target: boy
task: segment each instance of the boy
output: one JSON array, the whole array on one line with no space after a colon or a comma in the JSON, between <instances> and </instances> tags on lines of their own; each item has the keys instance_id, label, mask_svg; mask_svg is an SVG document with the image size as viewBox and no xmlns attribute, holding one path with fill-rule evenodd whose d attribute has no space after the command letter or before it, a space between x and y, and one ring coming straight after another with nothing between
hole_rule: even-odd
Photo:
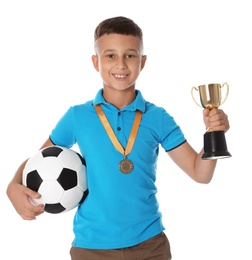
<instances>
[{"instance_id":1,"label":"boy","mask_svg":"<svg viewBox=\"0 0 252 260\"><path fill-rule=\"evenodd\" d=\"M70 253L72 260L92 259L96 260L101 259L118 260L122 259L133 260L166 260L171 259L171 255L169 242L165 234L156 196L155 178L156 172L156 163L160 145L177 165L195 181L201 183L209 183L212 179L217 160L202 160L203 149L198 153L189 145L180 128L173 119L164 109L144 100L141 92L135 88L136 81L145 64L147 57L143 53L143 42L141 28L131 20L125 17L114 17L102 21L95 30L95 53L92 57L94 68L99 72L103 82L103 87L99 91L94 99L83 104L70 107L55 126L50 135L41 148L53 145L58 145L70 148L77 143L82 154L86 161L89 194L83 204L79 206L74 219L74 232L75 236ZM24 220L32 220L43 213L43 205L34 206L29 202L29 197L36 198L41 195L21 185L21 176L26 160L18 169L7 189L8 196L16 210ZM229 127L229 122L226 114L221 109L205 110L203 112L203 118L206 128L210 128L216 131L227 131Z\"/></svg>"}]
</instances>

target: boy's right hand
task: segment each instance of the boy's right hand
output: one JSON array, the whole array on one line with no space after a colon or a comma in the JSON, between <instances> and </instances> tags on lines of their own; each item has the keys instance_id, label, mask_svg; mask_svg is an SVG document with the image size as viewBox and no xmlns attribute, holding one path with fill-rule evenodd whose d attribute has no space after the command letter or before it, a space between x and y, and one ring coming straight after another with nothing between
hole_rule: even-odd
<instances>
[{"instance_id":1,"label":"boy's right hand","mask_svg":"<svg viewBox=\"0 0 252 260\"><path fill-rule=\"evenodd\" d=\"M37 216L38 216L44 212L44 205L42 204L35 206L31 203L29 198L39 198L40 194L19 183L10 183L7 190L7 194L10 200L18 214L25 220L35 220Z\"/></svg>"}]
</instances>

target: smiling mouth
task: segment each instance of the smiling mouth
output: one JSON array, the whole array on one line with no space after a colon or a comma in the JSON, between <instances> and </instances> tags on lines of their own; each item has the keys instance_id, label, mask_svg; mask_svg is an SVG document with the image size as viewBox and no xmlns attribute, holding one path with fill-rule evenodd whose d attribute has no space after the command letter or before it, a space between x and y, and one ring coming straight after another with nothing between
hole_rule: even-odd
<instances>
[{"instance_id":1,"label":"smiling mouth","mask_svg":"<svg viewBox=\"0 0 252 260\"><path fill-rule=\"evenodd\" d=\"M128 76L128 74L114 74L113 73L114 77L121 79L124 78Z\"/></svg>"}]
</instances>

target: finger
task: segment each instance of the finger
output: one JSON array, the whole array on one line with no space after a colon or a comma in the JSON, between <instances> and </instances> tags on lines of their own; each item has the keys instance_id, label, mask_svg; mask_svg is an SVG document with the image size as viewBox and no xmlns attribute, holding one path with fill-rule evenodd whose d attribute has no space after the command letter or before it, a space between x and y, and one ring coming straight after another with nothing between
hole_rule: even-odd
<instances>
[{"instance_id":1,"label":"finger","mask_svg":"<svg viewBox=\"0 0 252 260\"><path fill-rule=\"evenodd\" d=\"M26 209L21 212L19 212L20 216L25 220L35 220L37 216L42 215L40 214L44 213L44 206L42 205L38 205L40 206L32 206Z\"/></svg>"},{"instance_id":2,"label":"finger","mask_svg":"<svg viewBox=\"0 0 252 260\"><path fill-rule=\"evenodd\" d=\"M210 110L208 109L204 109L203 112L203 116L207 117L208 115L209 117Z\"/></svg>"},{"instance_id":3,"label":"finger","mask_svg":"<svg viewBox=\"0 0 252 260\"><path fill-rule=\"evenodd\" d=\"M25 191L24 191L27 196L32 198L36 199L41 197L41 195L35 191L27 187L26 187Z\"/></svg>"}]
</instances>

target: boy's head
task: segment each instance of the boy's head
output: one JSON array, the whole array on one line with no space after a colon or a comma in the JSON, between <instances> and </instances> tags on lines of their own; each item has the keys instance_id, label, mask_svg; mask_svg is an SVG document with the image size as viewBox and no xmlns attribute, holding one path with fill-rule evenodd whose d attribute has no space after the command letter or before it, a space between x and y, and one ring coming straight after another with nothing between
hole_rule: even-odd
<instances>
[{"instance_id":1,"label":"boy's head","mask_svg":"<svg viewBox=\"0 0 252 260\"><path fill-rule=\"evenodd\" d=\"M142 45L143 43L143 34L141 28L132 20L128 18L121 16L116 16L118 17L109 18L105 20L102 21L96 28L94 34L94 40L95 42L101 37L106 34L113 34L130 35L135 36L139 38L141 42Z\"/></svg>"},{"instance_id":2,"label":"boy's head","mask_svg":"<svg viewBox=\"0 0 252 260\"><path fill-rule=\"evenodd\" d=\"M95 55L92 55L92 60L94 67L101 75L104 82L104 86L113 86L113 88L123 89L134 86L135 82L144 66L147 57L143 53L143 42L142 37L143 37L141 28L132 20L125 17L119 16L103 20L96 28L94 34L94 41Z\"/></svg>"}]
</instances>

